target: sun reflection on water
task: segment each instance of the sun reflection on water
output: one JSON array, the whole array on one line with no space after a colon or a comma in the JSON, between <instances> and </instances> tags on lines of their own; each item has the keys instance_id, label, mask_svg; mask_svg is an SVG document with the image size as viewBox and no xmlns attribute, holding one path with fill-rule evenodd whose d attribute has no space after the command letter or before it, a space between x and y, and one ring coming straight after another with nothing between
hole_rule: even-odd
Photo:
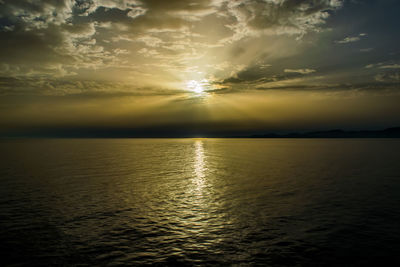
<instances>
[{"instance_id":1,"label":"sun reflection on water","mask_svg":"<svg viewBox=\"0 0 400 267\"><path fill-rule=\"evenodd\" d=\"M206 166L206 162L204 152L203 141L201 140L196 140L195 143L195 150L194 169L195 177L194 181L199 189L204 186L205 182L205 172L207 168Z\"/></svg>"}]
</instances>

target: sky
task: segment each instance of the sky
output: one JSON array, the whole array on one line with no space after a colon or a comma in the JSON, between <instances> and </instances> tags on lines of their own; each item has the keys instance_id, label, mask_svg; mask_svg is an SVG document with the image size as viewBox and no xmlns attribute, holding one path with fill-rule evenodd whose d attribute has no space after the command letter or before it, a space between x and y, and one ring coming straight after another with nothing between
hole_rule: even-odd
<instances>
[{"instance_id":1,"label":"sky","mask_svg":"<svg viewBox=\"0 0 400 267\"><path fill-rule=\"evenodd\" d=\"M0 135L141 136L199 136L337 129L378 129L400 125L400 19L400 2L396 0L200 0L92 0L88 1L76 0L0 0Z\"/></svg>"}]
</instances>

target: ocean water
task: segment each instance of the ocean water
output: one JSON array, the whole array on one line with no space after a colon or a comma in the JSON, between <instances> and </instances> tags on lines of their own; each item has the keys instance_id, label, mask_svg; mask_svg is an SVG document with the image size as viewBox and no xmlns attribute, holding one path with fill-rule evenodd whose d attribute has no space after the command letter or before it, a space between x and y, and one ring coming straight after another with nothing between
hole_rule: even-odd
<instances>
[{"instance_id":1,"label":"ocean water","mask_svg":"<svg viewBox=\"0 0 400 267\"><path fill-rule=\"evenodd\" d=\"M400 264L400 140L396 139L2 139L0 145L0 266L98 266L149 265L172 266L184 265L297 266L383 266Z\"/></svg>"}]
</instances>

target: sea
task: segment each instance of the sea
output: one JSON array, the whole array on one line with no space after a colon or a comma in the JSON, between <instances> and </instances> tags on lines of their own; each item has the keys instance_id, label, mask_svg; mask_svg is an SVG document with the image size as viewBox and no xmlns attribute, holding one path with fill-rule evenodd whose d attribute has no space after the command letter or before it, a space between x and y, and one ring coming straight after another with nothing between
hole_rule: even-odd
<instances>
[{"instance_id":1,"label":"sea","mask_svg":"<svg viewBox=\"0 0 400 267\"><path fill-rule=\"evenodd\" d=\"M0 266L262 266L400 266L400 139L239 139L188 138L184 139L0 139Z\"/></svg>"}]
</instances>

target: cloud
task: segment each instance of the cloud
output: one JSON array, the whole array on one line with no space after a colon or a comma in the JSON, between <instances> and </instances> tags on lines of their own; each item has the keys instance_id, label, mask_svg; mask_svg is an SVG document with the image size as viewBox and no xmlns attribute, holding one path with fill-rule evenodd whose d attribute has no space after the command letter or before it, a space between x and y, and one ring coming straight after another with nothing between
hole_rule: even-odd
<instances>
[{"instance_id":1,"label":"cloud","mask_svg":"<svg viewBox=\"0 0 400 267\"><path fill-rule=\"evenodd\" d=\"M336 41L336 43L343 44L354 42L356 42L360 40L360 37L347 37L342 40Z\"/></svg>"},{"instance_id":2,"label":"cloud","mask_svg":"<svg viewBox=\"0 0 400 267\"><path fill-rule=\"evenodd\" d=\"M134 8L130 9L130 10L127 14L127 16L132 17L130 18L134 18L133 19L145 14L147 10L148 9L145 9L141 7L138 7Z\"/></svg>"},{"instance_id":3,"label":"cloud","mask_svg":"<svg viewBox=\"0 0 400 267\"><path fill-rule=\"evenodd\" d=\"M400 80L400 73L398 70L400 69L400 65L395 63L389 62L379 62L381 63L374 64L370 64L370 66L374 67L378 70L383 72L377 73L374 77L374 79L379 82L388 83L398 83Z\"/></svg>"},{"instance_id":4,"label":"cloud","mask_svg":"<svg viewBox=\"0 0 400 267\"><path fill-rule=\"evenodd\" d=\"M29 25L26 25L28 29L38 28L42 28L47 26L47 24L52 23L58 25L63 23L72 16L72 11L75 1L71 0L58 0L36 1L26 1L4 0L0 12L0 16L14 23L19 21L29 23Z\"/></svg>"},{"instance_id":5,"label":"cloud","mask_svg":"<svg viewBox=\"0 0 400 267\"><path fill-rule=\"evenodd\" d=\"M360 41L362 37L366 37L368 35L365 33L361 33L357 36L353 36L345 37L345 38L341 40L336 41L334 42L340 44L344 44Z\"/></svg>"},{"instance_id":6,"label":"cloud","mask_svg":"<svg viewBox=\"0 0 400 267\"><path fill-rule=\"evenodd\" d=\"M273 73L270 69L271 65L261 61L257 61L249 66L243 66L230 74L230 76L215 83L222 84L255 84L263 82L273 81L284 78L282 75L278 75Z\"/></svg>"},{"instance_id":7,"label":"cloud","mask_svg":"<svg viewBox=\"0 0 400 267\"><path fill-rule=\"evenodd\" d=\"M158 47L163 44L163 41L159 38L151 36L145 36L137 38L137 40L142 42L146 44L147 46L152 47Z\"/></svg>"},{"instance_id":8,"label":"cloud","mask_svg":"<svg viewBox=\"0 0 400 267\"><path fill-rule=\"evenodd\" d=\"M7 31L0 31L0 37L2 41L0 44L0 60L15 70L14 76L54 75L59 76L75 74L77 69L82 68L97 68L102 65L107 61L115 61L112 55L96 42L96 27L95 22L88 20L75 20L75 11L78 4L73 1L49 1L5 1L0 12L0 17L5 21L12 24ZM6 73L0 71L0 75L5 75Z\"/></svg>"},{"instance_id":9,"label":"cloud","mask_svg":"<svg viewBox=\"0 0 400 267\"><path fill-rule=\"evenodd\" d=\"M400 69L400 64L391 63L385 62L387 63L383 62L378 63L374 64L369 64L365 66L365 68L369 68L368 69L376 67L376 68L381 69Z\"/></svg>"},{"instance_id":10,"label":"cloud","mask_svg":"<svg viewBox=\"0 0 400 267\"><path fill-rule=\"evenodd\" d=\"M369 52L370 52L374 49L372 48L364 48L359 50L361 51L359 52L366 52L364 53Z\"/></svg>"},{"instance_id":11,"label":"cloud","mask_svg":"<svg viewBox=\"0 0 400 267\"><path fill-rule=\"evenodd\" d=\"M239 86L244 90L261 90L268 88L282 87L284 89L288 87L306 88L313 87L312 82L321 80L321 76L306 76L309 74L316 72L316 70L307 68L303 69L284 69L284 75L277 70L269 69L270 65L267 70L264 66L269 65L262 62L256 62L256 64L247 67L222 80L216 82L217 84L234 88L236 91L240 91Z\"/></svg>"},{"instance_id":12,"label":"cloud","mask_svg":"<svg viewBox=\"0 0 400 267\"><path fill-rule=\"evenodd\" d=\"M122 0L114 1L102 0L80 1L67 0L21 1L4 0L0 14L3 19L0 25L1 40L6 40L0 48L3 52L0 59L8 64L15 64L18 60L27 62L34 67L44 64L53 63L61 64L65 68L98 68L103 65L107 67L107 62L116 61L111 52L118 47L105 46L111 40L119 41L124 40L134 41L138 40L153 48L162 46L172 52L190 48L193 52L199 55L199 49L220 47L224 40L238 40L246 35L262 34L291 35L301 35L309 31L318 31L331 12L343 6L341 0L291 1L269 1L247 0L236 1L216 0L198 0L190 1L173 0L169 1L159 0ZM195 30L196 23L203 23L203 17L213 18L224 34L219 43L210 44L205 41L197 41L184 42L188 37L201 39L202 35ZM30 43L29 56L26 51L26 43ZM97 56L89 52L98 51ZM21 65L21 70L26 67ZM140 51L142 47L135 50Z\"/></svg>"},{"instance_id":13,"label":"cloud","mask_svg":"<svg viewBox=\"0 0 400 267\"><path fill-rule=\"evenodd\" d=\"M239 40L247 36L264 34L273 35L280 35L284 34L291 35L297 35L301 36L311 31L321 31L320 26L325 23L331 12L341 8L343 1L339 0L325 1L326 0L304 1L266 1L245 0L241 1L224 1L222 6L225 11L220 15L233 18L233 22L226 26L234 31L234 35L227 41L234 41Z\"/></svg>"},{"instance_id":14,"label":"cloud","mask_svg":"<svg viewBox=\"0 0 400 267\"><path fill-rule=\"evenodd\" d=\"M380 73L375 76L375 80L379 82L391 83L395 83L397 84L400 80L400 72L389 72L385 73Z\"/></svg>"},{"instance_id":15,"label":"cloud","mask_svg":"<svg viewBox=\"0 0 400 267\"><path fill-rule=\"evenodd\" d=\"M118 0L114 1L102 0L78 1L66 0L26 1L9 1L4 1L0 13L1 19L0 24L0 76L20 79L27 78L26 88L34 88L39 92L43 92L36 79L48 80L56 94L60 93L57 88L65 93L73 90L62 83L56 83L54 79L64 80L71 79L82 82L90 80L100 83L104 81L119 80L132 84L132 91L157 82L154 87L166 84L170 87L179 86L178 82L215 78L216 83L237 85L257 85L300 77L316 72L314 69L285 69L284 66L296 66L300 63L287 61L279 65L274 60L286 58L301 52L300 47L309 42L307 33L316 34L323 31L328 18L343 6L344 0L239 0L235 1L221 0L195 0L191 1L171 0ZM355 37L360 39L368 36L362 33ZM112 87L107 85L108 91Z\"/></svg>"},{"instance_id":16,"label":"cloud","mask_svg":"<svg viewBox=\"0 0 400 267\"><path fill-rule=\"evenodd\" d=\"M388 65L384 65L379 67L381 69L400 69L400 64L392 64Z\"/></svg>"},{"instance_id":17,"label":"cloud","mask_svg":"<svg viewBox=\"0 0 400 267\"><path fill-rule=\"evenodd\" d=\"M126 95L161 95L182 94L182 91L166 89L161 87L134 87L130 84L125 82L113 82L103 81L62 79L39 77L25 77L21 78L7 77L0 77L0 96L11 95L61 96L79 96L77 95L94 97L96 96L107 97Z\"/></svg>"},{"instance_id":18,"label":"cloud","mask_svg":"<svg viewBox=\"0 0 400 267\"><path fill-rule=\"evenodd\" d=\"M317 71L313 69L309 69L305 68L307 69L285 69L284 72L287 73L295 73L304 74L302 75L313 73Z\"/></svg>"}]
</instances>

